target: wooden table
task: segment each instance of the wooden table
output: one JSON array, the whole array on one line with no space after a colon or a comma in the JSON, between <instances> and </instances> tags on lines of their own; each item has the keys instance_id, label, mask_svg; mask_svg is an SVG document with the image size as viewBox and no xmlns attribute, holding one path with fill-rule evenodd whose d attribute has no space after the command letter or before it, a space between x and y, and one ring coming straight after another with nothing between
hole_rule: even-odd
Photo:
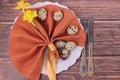
<instances>
[{"instance_id":1,"label":"wooden table","mask_svg":"<svg viewBox=\"0 0 120 80\"><path fill-rule=\"evenodd\" d=\"M59 74L57 76L58 80L120 80L120 0L48 0L51 1L58 1L58 2L67 6L76 13L78 17L87 17L91 14L93 14L95 17L94 24L95 22L94 29L94 57L95 73L94 75L95 76L82 78L79 74L79 67L80 59L77 60L76 64L70 67L69 70L65 71L63 71ZM8 53L8 38L9 32L15 18L19 13L21 11L17 11L12 8L15 6L16 6L16 0L1 0L0 3L0 80L28 80L20 74L13 66L10 61ZM25 0L33 4L39 1L46 1L44 0ZM47 77L48 76L43 75L42 76L41 80L48 80Z\"/></svg>"}]
</instances>

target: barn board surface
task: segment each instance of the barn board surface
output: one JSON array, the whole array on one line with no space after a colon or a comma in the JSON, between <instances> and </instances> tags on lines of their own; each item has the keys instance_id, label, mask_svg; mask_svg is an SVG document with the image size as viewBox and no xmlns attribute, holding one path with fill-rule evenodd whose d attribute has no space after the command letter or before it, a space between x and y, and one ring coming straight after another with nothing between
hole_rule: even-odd
<instances>
[{"instance_id":1,"label":"barn board surface","mask_svg":"<svg viewBox=\"0 0 120 80\"><path fill-rule=\"evenodd\" d=\"M92 16L93 14L95 19L94 22L94 60L95 72L94 76L90 77L86 77L82 78L79 74L79 69L80 57L74 65L69 68L69 70L65 71L63 71L57 75L57 80L120 80L120 0L48 0L54 2L58 1L58 2L67 6L76 13L78 17L87 17L92 14ZM13 66L10 61L8 53L8 38L9 32L15 18L19 13L21 11L17 11L12 8L15 6L16 6L16 1L18 0L0 0L0 80L28 80L20 74ZM33 4L40 1L46 1L44 0L24 0ZM41 75L41 79L39 80L48 80L46 75Z\"/></svg>"}]
</instances>

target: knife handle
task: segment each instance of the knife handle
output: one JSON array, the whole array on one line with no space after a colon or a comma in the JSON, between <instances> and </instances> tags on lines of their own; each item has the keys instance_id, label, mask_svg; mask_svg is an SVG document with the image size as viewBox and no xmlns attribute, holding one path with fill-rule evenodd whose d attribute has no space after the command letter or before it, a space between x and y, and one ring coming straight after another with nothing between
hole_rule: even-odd
<instances>
[{"instance_id":1,"label":"knife handle","mask_svg":"<svg viewBox=\"0 0 120 80\"><path fill-rule=\"evenodd\" d=\"M94 73L93 58L93 48L92 44L89 44L89 49L88 62L88 76L92 76Z\"/></svg>"},{"instance_id":2,"label":"knife handle","mask_svg":"<svg viewBox=\"0 0 120 80\"><path fill-rule=\"evenodd\" d=\"M84 77L86 76L87 72L87 66L86 59L85 48L83 48L81 59L79 71L81 76Z\"/></svg>"}]
</instances>

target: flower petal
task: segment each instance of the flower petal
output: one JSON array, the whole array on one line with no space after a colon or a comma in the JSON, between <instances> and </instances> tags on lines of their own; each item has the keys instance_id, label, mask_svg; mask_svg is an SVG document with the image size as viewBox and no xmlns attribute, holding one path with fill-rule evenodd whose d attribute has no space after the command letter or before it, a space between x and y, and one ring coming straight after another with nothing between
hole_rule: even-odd
<instances>
[{"instance_id":1,"label":"flower petal","mask_svg":"<svg viewBox=\"0 0 120 80\"><path fill-rule=\"evenodd\" d=\"M30 7L30 3L27 2L24 4L25 8L29 8Z\"/></svg>"},{"instance_id":2,"label":"flower petal","mask_svg":"<svg viewBox=\"0 0 120 80\"><path fill-rule=\"evenodd\" d=\"M22 9L24 11L25 8L29 8L30 7L30 3L26 2L25 4L24 0L20 0L19 3L17 0L17 7L14 9Z\"/></svg>"}]
</instances>

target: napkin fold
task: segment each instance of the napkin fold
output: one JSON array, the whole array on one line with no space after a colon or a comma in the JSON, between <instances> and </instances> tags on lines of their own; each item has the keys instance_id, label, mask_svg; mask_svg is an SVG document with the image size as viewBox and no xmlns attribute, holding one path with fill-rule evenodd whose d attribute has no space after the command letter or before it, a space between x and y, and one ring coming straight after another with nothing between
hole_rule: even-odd
<instances>
[{"instance_id":1,"label":"napkin fold","mask_svg":"<svg viewBox=\"0 0 120 80\"><path fill-rule=\"evenodd\" d=\"M39 80L39 79L41 72L43 60L42 62L44 53L43 53L46 48L47 48L50 43L54 43L55 40L59 40L72 41L76 42L78 46L83 46L85 45L86 35L79 22L78 21L76 16L68 9L60 7L53 5L47 5L42 7L43 8L45 8L46 9L48 14L47 15L47 19L44 21L42 21L36 17L34 20L35 23L38 28L37 30L32 24L31 24L26 21L23 21L23 13L21 13L13 26L12 30L10 31L9 40L9 52L11 60L14 66L26 77L31 80ZM78 26L79 31L77 34L73 35L68 35L67 33L67 29L69 25L74 25ZM59 10L63 12L63 16L62 20L57 22L53 20L53 13L58 10ZM36 10L38 11L41 7L40 8L32 8L29 10Z\"/></svg>"}]
</instances>

